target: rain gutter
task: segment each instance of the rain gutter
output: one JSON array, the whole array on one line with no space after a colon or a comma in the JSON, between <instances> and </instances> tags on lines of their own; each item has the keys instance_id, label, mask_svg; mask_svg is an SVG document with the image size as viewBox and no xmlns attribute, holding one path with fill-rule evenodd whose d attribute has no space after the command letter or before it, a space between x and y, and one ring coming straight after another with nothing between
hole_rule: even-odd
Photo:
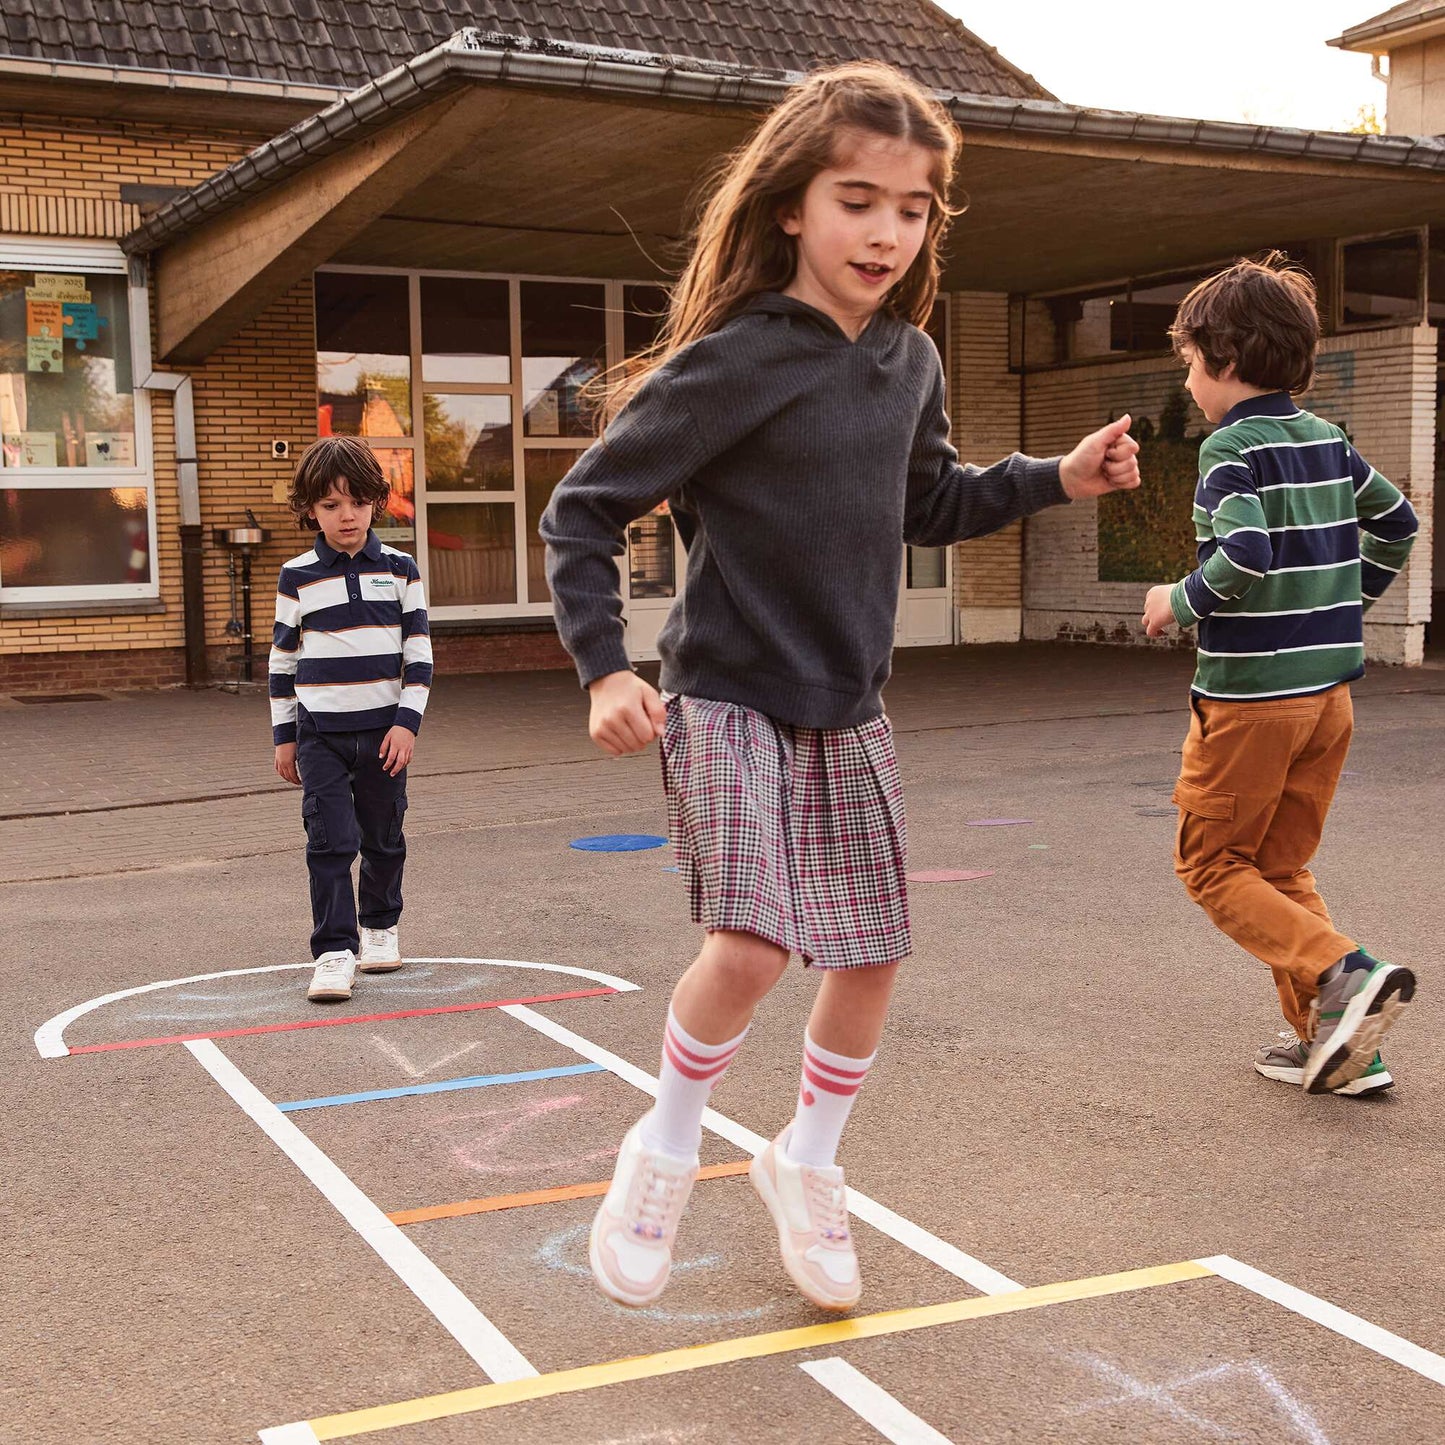
<instances>
[{"instance_id":1,"label":"rain gutter","mask_svg":"<svg viewBox=\"0 0 1445 1445\"><path fill-rule=\"evenodd\" d=\"M193 385L189 373L154 370L152 354L148 262L145 257L131 257L128 293L129 313L135 371L139 389L171 393L180 523L185 674L187 686L201 687L209 680L205 641L205 613L203 567L203 543L196 438Z\"/></svg>"}]
</instances>

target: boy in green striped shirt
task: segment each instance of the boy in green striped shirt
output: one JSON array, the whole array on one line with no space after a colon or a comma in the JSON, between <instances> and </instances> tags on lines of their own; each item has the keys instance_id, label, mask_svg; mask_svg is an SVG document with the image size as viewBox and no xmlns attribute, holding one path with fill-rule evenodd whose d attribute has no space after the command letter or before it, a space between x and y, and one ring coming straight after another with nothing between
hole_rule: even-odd
<instances>
[{"instance_id":1,"label":"boy in green striped shirt","mask_svg":"<svg viewBox=\"0 0 1445 1445\"><path fill-rule=\"evenodd\" d=\"M1377 961L1335 928L1309 869L1349 747L1353 723L1349 683L1364 674L1362 615L1404 567L1419 525L1405 496L1359 455L1343 430L1295 405L1312 380L1319 330L1313 282L1276 252L1261 262L1243 261L1197 285L1181 304L1170 335L1189 372L1186 387L1216 430L1203 442L1193 511L1200 565L1181 581L1149 589L1142 621L1150 637L1173 625L1198 628L1198 664L1191 697L1192 717L1173 800L1180 809L1175 871L1218 928L1271 968L1291 1035L1258 1051L1254 1066L1262 1075L1319 1093L1373 1093L1394 1083L1378 1054L1378 1043L1414 995L1412 970Z\"/></svg>"}]
</instances>

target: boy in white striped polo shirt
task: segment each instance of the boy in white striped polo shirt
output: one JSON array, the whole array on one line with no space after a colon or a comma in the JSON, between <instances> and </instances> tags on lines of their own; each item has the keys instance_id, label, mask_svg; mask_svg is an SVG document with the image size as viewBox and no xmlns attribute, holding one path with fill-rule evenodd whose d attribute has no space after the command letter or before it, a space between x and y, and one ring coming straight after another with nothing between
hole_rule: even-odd
<instances>
[{"instance_id":1,"label":"boy in white striped polo shirt","mask_svg":"<svg viewBox=\"0 0 1445 1445\"><path fill-rule=\"evenodd\" d=\"M1199 566L1181 581L1149 590L1142 622L1151 637L1172 625L1198 626L1199 642L1191 721L1173 799L1180 810L1175 872L1218 928L1272 968L1283 1012L1294 1033L1258 1051L1254 1066L1262 1075L1318 1093L1364 1094L1392 1085L1377 1046L1415 992L1413 971L1377 961L1335 928L1309 869L1348 750L1353 725L1349 683L1365 671L1361 616L1403 568L1419 526L1407 499L1356 452L1344 430L1299 408L1292 398L1311 384L1319 333L1314 284L1276 252L1261 262L1243 261L1197 285L1180 305L1170 336L1189 371L1186 387L1216 430L1202 443L1194 510Z\"/></svg>"},{"instance_id":2,"label":"boy in white striped polo shirt","mask_svg":"<svg viewBox=\"0 0 1445 1445\"><path fill-rule=\"evenodd\" d=\"M274 640L270 658L270 690L276 772L302 788L313 918L312 953L316 964L307 996L314 1001L349 999L355 972L389 972L401 967L398 933L405 852L406 775L432 679L432 655L424 596L417 565L410 556L382 544L371 529L372 517L386 507L390 488L368 446L350 437L324 437L308 449L297 468L288 499L299 526L320 531L314 547L283 565L278 583ZM351 867L360 850L359 905L352 889Z\"/></svg>"}]
</instances>

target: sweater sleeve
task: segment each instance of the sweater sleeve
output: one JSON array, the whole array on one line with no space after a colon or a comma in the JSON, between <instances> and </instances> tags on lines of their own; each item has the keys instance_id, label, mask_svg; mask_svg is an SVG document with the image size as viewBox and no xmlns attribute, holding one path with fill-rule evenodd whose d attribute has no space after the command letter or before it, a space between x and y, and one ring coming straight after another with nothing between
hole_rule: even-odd
<instances>
[{"instance_id":1,"label":"sweater sleeve","mask_svg":"<svg viewBox=\"0 0 1445 1445\"><path fill-rule=\"evenodd\" d=\"M903 541L916 546L940 546L992 533L1027 515L1069 500L1059 480L1059 459L1040 460L1016 453L986 468L961 463L949 439L950 423L944 407L944 378L939 362L910 457Z\"/></svg>"},{"instance_id":2,"label":"sweater sleeve","mask_svg":"<svg viewBox=\"0 0 1445 1445\"><path fill-rule=\"evenodd\" d=\"M301 647L301 616L299 596L295 579L284 566L278 580L273 639L269 662L269 695L274 744L278 746L296 742L298 714L295 679Z\"/></svg>"},{"instance_id":3,"label":"sweater sleeve","mask_svg":"<svg viewBox=\"0 0 1445 1445\"><path fill-rule=\"evenodd\" d=\"M659 505L728 444L713 409L693 403L700 378L670 364L651 377L557 486L539 524L546 547L546 567L560 638L576 664L583 687L601 676L632 668L625 650L617 557L624 555L626 525Z\"/></svg>"},{"instance_id":4,"label":"sweater sleeve","mask_svg":"<svg viewBox=\"0 0 1445 1445\"><path fill-rule=\"evenodd\" d=\"M1243 597L1269 570L1273 562L1273 546L1266 517L1253 474L1245 457L1211 435L1200 448L1201 477L1196 490L1194 516L1197 539L1204 545L1215 544L1200 566L1173 586L1170 599L1175 621L1182 627L1191 627L1226 603Z\"/></svg>"},{"instance_id":5,"label":"sweater sleeve","mask_svg":"<svg viewBox=\"0 0 1445 1445\"><path fill-rule=\"evenodd\" d=\"M1377 600L1403 569L1415 542L1419 527L1417 515L1404 495L1350 446L1348 454L1357 517L1361 531L1361 589L1365 611Z\"/></svg>"},{"instance_id":6,"label":"sweater sleeve","mask_svg":"<svg viewBox=\"0 0 1445 1445\"><path fill-rule=\"evenodd\" d=\"M417 735L426 708L433 678L433 656L425 597L419 570L414 560L407 556L406 583L402 607L402 640L403 688L394 722Z\"/></svg>"}]
</instances>

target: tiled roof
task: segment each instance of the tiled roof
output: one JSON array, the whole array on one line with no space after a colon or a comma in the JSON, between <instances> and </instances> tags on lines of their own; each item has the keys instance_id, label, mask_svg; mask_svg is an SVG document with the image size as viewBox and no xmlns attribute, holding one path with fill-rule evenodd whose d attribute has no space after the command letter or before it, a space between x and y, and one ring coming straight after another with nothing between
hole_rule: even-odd
<instances>
[{"instance_id":1,"label":"tiled roof","mask_svg":"<svg viewBox=\"0 0 1445 1445\"><path fill-rule=\"evenodd\" d=\"M408 3L352 3L348 0L5 0L0 9L0 56L138 69L157 69L352 89L471 26L492 32L715 60L770 70L803 70L820 63L864 56L891 61L935 89L997 96L1050 98L1046 91L930 0L871 0L867 6L833 0L571 0L412 0Z\"/></svg>"}]
</instances>

